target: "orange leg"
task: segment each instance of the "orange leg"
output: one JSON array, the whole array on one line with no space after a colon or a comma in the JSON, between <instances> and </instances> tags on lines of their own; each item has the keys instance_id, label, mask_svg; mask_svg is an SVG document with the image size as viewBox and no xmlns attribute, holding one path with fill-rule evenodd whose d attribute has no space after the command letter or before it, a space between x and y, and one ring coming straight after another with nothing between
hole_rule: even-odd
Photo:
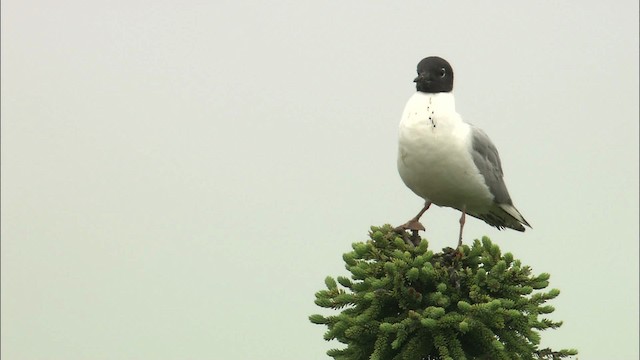
<instances>
[{"instance_id":1,"label":"orange leg","mask_svg":"<svg viewBox=\"0 0 640 360\"><path fill-rule=\"evenodd\" d=\"M398 227L397 229L402 230L410 230L414 231L425 230L425 228L419 221L419 220L424 213L428 210L431 205L431 202L427 201L424 206L418 214L413 218L406 223Z\"/></svg>"},{"instance_id":2,"label":"orange leg","mask_svg":"<svg viewBox=\"0 0 640 360\"><path fill-rule=\"evenodd\" d=\"M459 221L460 225L459 235L458 244L458 249L462 244L462 240L463 228L465 223L466 217L466 207L463 207L461 217Z\"/></svg>"}]
</instances>

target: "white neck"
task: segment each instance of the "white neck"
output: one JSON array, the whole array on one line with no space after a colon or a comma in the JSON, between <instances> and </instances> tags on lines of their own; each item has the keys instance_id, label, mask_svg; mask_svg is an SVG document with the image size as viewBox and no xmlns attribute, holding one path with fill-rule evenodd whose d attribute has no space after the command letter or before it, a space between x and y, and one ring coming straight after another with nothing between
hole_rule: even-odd
<instances>
[{"instance_id":1,"label":"white neck","mask_svg":"<svg viewBox=\"0 0 640 360\"><path fill-rule=\"evenodd\" d=\"M416 100L421 101L428 101L430 107L434 107L439 109L441 111L455 111L455 101L453 92L449 92L447 93L443 92L437 93L424 93L419 91L414 94L412 98L416 98Z\"/></svg>"}]
</instances>

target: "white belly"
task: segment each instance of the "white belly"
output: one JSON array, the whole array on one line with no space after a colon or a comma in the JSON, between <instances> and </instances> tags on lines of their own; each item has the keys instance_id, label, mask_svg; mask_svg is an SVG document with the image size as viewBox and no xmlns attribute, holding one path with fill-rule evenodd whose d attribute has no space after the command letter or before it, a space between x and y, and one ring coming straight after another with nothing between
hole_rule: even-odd
<instances>
[{"instance_id":1,"label":"white belly","mask_svg":"<svg viewBox=\"0 0 640 360\"><path fill-rule=\"evenodd\" d=\"M462 121L454 110L443 115L434 110L439 109L428 99L418 98L408 103L400 125L398 161L398 170L404 183L417 195L437 205L460 209L465 208L470 212L483 212L492 205L493 197L476 167L470 152L470 127Z\"/></svg>"}]
</instances>

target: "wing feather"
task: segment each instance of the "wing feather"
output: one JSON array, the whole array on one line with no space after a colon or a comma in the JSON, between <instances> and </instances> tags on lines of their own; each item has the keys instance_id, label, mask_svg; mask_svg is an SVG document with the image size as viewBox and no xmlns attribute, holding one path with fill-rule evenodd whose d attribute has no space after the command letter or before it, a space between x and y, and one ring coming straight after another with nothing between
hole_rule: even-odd
<instances>
[{"instance_id":1,"label":"wing feather","mask_svg":"<svg viewBox=\"0 0 640 360\"><path fill-rule=\"evenodd\" d=\"M470 214L476 217L499 229L506 227L520 231L525 231L524 225L531 227L518 210L514 207L503 178L503 172L500 158L497 149L485 132L476 127L472 126L472 155L474 163L483 177L487 186L494 197L494 204L487 214Z\"/></svg>"}]
</instances>

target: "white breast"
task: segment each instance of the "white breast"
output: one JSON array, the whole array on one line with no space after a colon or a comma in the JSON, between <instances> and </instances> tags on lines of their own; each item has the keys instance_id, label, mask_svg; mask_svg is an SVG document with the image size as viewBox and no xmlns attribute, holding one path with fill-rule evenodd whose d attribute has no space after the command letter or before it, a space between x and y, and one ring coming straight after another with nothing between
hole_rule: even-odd
<instances>
[{"instance_id":1,"label":"white breast","mask_svg":"<svg viewBox=\"0 0 640 360\"><path fill-rule=\"evenodd\" d=\"M403 182L417 195L437 205L482 212L491 206L493 197L476 167L471 154L471 127L463 121L455 109L453 93L430 94L417 92L409 99L400 122L399 133L398 169Z\"/></svg>"}]
</instances>

